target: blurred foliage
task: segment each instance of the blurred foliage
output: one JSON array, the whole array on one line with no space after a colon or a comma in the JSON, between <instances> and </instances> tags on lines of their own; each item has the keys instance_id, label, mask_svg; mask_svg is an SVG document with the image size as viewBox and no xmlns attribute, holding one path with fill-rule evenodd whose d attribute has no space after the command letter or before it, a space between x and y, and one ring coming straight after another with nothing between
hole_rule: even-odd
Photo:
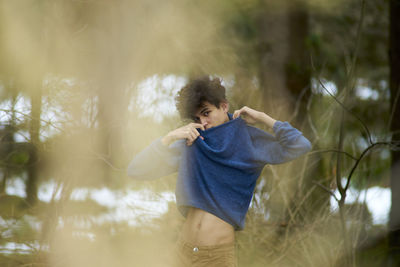
<instances>
[{"instance_id":1,"label":"blurred foliage","mask_svg":"<svg viewBox=\"0 0 400 267\"><path fill-rule=\"evenodd\" d=\"M116 207L104 206L87 194L83 199L73 198L80 189L110 189L116 195L125 193L124 189L148 189L154 193L149 201L162 199L161 192L174 192L176 174L154 181L133 181L126 177L125 169L131 158L155 139L183 123L175 113L160 114L162 109L171 108L168 99L172 98L168 77L188 78L199 73L209 73L224 78L232 110L243 106L262 107L263 96L260 55L264 53L271 64L275 48L286 45L263 39L278 26L286 32L285 26L270 24L268 30L260 26L262 20L271 16L285 16L287 0L279 4L272 1L238 0L188 2L183 0L165 1L117 1L26 0L16 1L0 0L0 266L166 266L183 221L173 201L168 201L167 213L150 220L140 216L138 222L114 221ZM345 205L347 234L354 250L345 252L339 213L327 204L312 221L298 221L286 215L289 199L298 193L306 169L318 166L322 169L321 186L315 185L309 191L320 192L320 201L336 190L336 153L327 150L336 149L338 144L341 106L338 102L345 101L346 113L344 122L345 136L343 150L352 156L343 156L341 171L343 179L347 178L357 158L370 145L366 125L373 141L389 141L390 95L388 85L388 1L332 1L308 0L309 31L304 41L310 55L310 64L303 66L288 63L286 67L294 73L302 67L311 69L310 95L307 115L313 145L320 149L296 162L281 166L268 166L260 177L247 218L245 230L237 233L237 247L240 266L325 266L344 265L339 261L343 255L352 254L356 266L371 266L386 259L385 225L374 225L368 208L363 201ZM370 151L360 162L351 180L351 189L364 190L374 186L389 187L390 152L388 147L379 146ZM27 199L29 179L28 169L33 167L37 169L39 194L50 196L31 204ZM39 118L32 115L32 99L39 94L41 101ZM39 120L40 143L34 142L29 128ZM139 90L148 77L158 79L154 89ZM24 184L21 189L24 193L10 193L18 181ZM156 107L157 114L145 115L144 109ZM337 91L330 96L319 82ZM132 214L141 210L132 204ZM138 99L152 101L138 104ZM43 191L50 182L50 192ZM154 119L157 115L162 118L161 123ZM146 213L152 218L151 207ZM306 209L312 211L318 203Z\"/></svg>"}]
</instances>

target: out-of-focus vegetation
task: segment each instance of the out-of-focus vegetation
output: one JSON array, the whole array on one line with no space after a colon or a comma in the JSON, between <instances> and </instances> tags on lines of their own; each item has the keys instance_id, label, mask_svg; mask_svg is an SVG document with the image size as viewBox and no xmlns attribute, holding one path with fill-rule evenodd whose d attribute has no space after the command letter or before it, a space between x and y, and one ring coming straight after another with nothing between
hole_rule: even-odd
<instances>
[{"instance_id":1,"label":"out-of-focus vegetation","mask_svg":"<svg viewBox=\"0 0 400 267\"><path fill-rule=\"evenodd\" d=\"M0 266L166 266L183 220L173 201L159 196L174 192L175 174L152 182L134 181L126 177L125 169L132 157L156 138L182 124L172 108L174 94L192 75L207 74L222 77L227 88L232 111L244 105L265 111L276 119L289 121L312 141L313 151L306 156L285 165L267 166L259 180L247 218L245 230L236 234L239 266L395 266L400 241L397 218L400 213L399 202L393 202L389 232L387 226L374 224L365 199L348 205L345 200L349 189L365 190L374 186L392 188L392 195L399 195L400 188L393 177L399 176L399 92L400 54L399 29L394 29L395 19L389 20L390 8L399 17L398 1L359 0L337 1L307 0L284 1L226 0L220 1L96 0L0 0ZM126 200L127 192L146 190L153 192L147 199ZM106 201L114 201L117 195L128 207L121 215ZM160 210L159 205L145 206L153 201L169 205L161 216L151 216ZM91 192L107 188L115 193L94 198ZM338 206L331 207L332 197Z\"/></svg>"}]
</instances>

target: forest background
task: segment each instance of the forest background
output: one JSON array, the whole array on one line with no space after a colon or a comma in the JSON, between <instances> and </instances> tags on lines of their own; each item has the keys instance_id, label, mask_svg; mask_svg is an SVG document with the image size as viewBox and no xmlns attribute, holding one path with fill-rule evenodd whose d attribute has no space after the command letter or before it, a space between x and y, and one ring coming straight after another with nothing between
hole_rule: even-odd
<instances>
[{"instance_id":1,"label":"forest background","mask_svg":"<svg viewBox=\"0 0 400 267\"><path fill-rule=\"evenodd\" d=\"M135 181L126 176L126 167L133 156L158 137L182 124L174 107L174 95L190 78L202 73L223 78L232 111L245 105L264 111L274 118L292 123L312 142L313 150L305 156L288 164L267 166L259 179L243 231L236 233L239 266L398 266L400 251L400 163L399 159L400 123L400 19L400 0L282 0L223 0L219 1L99 0L0 0L0 266L166 266L183 220L174 203L176 174L153 181ZM387 188L391 190L391 212L386 224L374 223L366 201L369 188ZM351 193L358 201L346 201Z\"/></svg>"}]
</instances>

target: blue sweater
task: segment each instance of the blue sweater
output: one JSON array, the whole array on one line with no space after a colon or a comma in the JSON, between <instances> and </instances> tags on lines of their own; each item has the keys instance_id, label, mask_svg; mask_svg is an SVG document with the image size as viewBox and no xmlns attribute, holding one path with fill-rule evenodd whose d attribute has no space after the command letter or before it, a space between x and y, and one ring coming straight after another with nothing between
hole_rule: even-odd
<instances>
[{"instance_id":1,"label":"blue sweater","mask_svg":"<svg viewBox=\"0 0 400 267\"><path fill-rule=\"evenodd\" d=\"M141 179L152 179L170 174L179 170L176 191L177 206L182 215L186 217L189 207L195 207L211 213L232 225L237 231L244 228L245 217L252 197L257 180L265 164L277 164L289 161L305 153L311 149L311 144L301 133L287 122L276 121L273 128L275 136L257 128L247 125L243 119L239 118L235 119L229 114L231 120L223 124L204 131L199 131L204 140L198 137L191 147L186 145L184 140L179 140L168 147L163 145L160 137L133 159L128 168L128 175Z\"/></svg>"}]
</instances>

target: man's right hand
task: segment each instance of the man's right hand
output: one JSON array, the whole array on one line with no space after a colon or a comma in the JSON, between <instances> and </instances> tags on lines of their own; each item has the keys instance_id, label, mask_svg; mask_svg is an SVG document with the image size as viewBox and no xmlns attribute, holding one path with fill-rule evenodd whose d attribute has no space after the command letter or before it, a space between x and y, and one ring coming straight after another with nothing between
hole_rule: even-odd
<instances>
[{"instance_id":1,"label":"man's right hand","mask_svg":"<svg viewBox=\"0 0 400 267\"><path fill-rule=\"evenodd\" d=\"M174 130L170 132L165 136L163 137L161 141L164 145L168 146L169 145L175 141L182 139L186 139L186 145L191 146L195 140L199 137L202 139L204 139L199 133L197 129L199 128L200 129L204 131L205 129L203 125L199 123L191 123L189 124Z\"/></svg>"}]
</instances>

